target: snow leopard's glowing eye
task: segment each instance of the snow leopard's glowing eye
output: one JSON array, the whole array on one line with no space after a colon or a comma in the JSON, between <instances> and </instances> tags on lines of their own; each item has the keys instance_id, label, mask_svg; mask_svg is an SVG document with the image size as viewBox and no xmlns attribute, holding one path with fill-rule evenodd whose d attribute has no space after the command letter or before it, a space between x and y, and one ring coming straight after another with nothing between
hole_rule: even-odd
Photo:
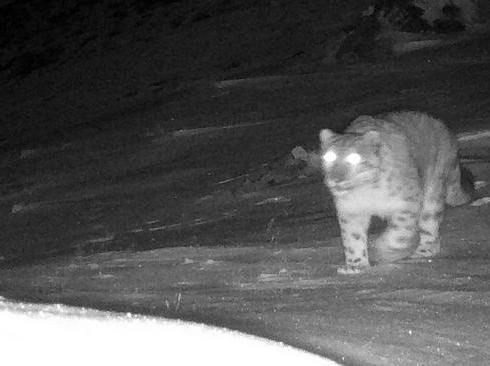
<instances>
[{"instance_id":1,"label":"snow leopard's glowing eye","mask_svg":"<svg viewBox=\"0 0 490 366\"><path fill-rule=\"evenodd\" d=\"M337 154L335 152L331 151L327 151L323 156L324 161L328 163L330 163L334 162L337 158Z\"/></svg>"},{"instance_id":2,"label":"snow leopard's glowing eye","mask_svg":"<svg viewBox=\"0 0 490 366\"><path fill-rule=\"evenodd\" d=\"M354 165L355 165L359 164L361 160L361 156L357 153L352 153L348 155L347 156L345 159L349 164Z\"/></svg>"}]
</instances>

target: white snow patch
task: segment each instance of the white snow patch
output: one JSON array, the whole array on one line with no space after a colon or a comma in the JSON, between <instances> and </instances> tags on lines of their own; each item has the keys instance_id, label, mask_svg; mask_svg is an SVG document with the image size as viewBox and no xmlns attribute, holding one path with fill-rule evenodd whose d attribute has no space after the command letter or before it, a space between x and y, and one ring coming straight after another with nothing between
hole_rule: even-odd
<instances>
[{"instance_id":1,"label":"white snow patch","mask_svg":"<svg viewBox=\"0 0 490 366\"><path fill-rule=\"evenodd\" d=\"M490 197L484 197L479 199L478 199L474 201L469 205L473 206L481 206L485 205L490 204Z\"/></svg>"},{"instance_id":2,"label":"white snow patch","mask_svg":"<svg viewBox=\"0 0 490 366\"><path fill-rule=\"evenodd\" d=\"M87 240L83 243L95 244L99 243L103 243L114 240L115 235L113 234L112 234L105 236Z\"/></svg>"},{"instance_id":3,"label":"white snow patch","mask_svg":"<svg viewBox=\"0 0 490 366\"><path fill-rule=\"evenodd\" d=\"M474 187L477 191L478 190L487 186L488 184L488 182L484 181L475 181L474 183Z\"/></svg>"},{"instance_id":4,"label":"white snow patch","mask_svg":"<svg viewBox=\"0 0 490 366\"><path fill-rule=\"evenodd\" d=\"M254 204L257 206L259 206L267 204L283 203L290 202L291 200L291 199L284 196L278 196L274 197L271 197L263 200Z\"/></svg>"},{"instance_id":5,"label":"white snow patch","mask_svg":"<svg viewBox=\"0 0 490 366\"><path fill-rule=\"evenodd\" d=\"M274 122L272 121L261 121L257 122L241 123L239 124L227 125L212 127L206 127L191 129L183 129L174 131L172 134L173 137L178 137L198 135L202 134L215 132L225 130L243 128L257 126Z\"/></svg>"},{"instance_id":6,"label":"white snow patch","mask_svg":"<svg viewBox=\"0 0 490 366\"><path fill-rule=\"evenodd\" d=\"M215 87L219 89L244 85L259 85L265 83L275 82L287 80L290 77L287 75L273 75L271 76L263 76L247 78L235 79L222 80L215 83Z\"/></svg>"},{"instance_id":7,"label":"white snow patch","mask_svg":"<svg viewBox=\"0 0 490 366\"><path fill-rule=\"evenodd\" d=\"M2 363L25 365L97 365L101 364L114 365L153 365L170 364L193 365L292 365L339 365L333 361L281 343L231 330L186 321L117 313L106 312L60 305L41 305L6 301L0 297L0 321L2 328L0 339L2 346Z\"/></svg>"},{"instance_id":8,"label":"white snow patch","mask_svg":"<svg viewBox=\"0 0 490 366\"><path fill-rule=\"evenodd\" d=\"M263 282L274 281L279 279L281 277L277 274L273 273L261 273L258 277L258 281Z\"/></svg>"},{"instance_id":9,"label":"white snow patch","mask_svg":"<svg viewBox=\"0 0 490 366\"><path fill-rule=\"evenodd\" d=\"M480 130L478 131L474 131L459 133L457 136L458 141L470 141L488 138L490 138L490 130Z\"/></svg>"},{"instance_id":10,"label":"white snow patch","mask_svg":"<svg viewBox=\"0 0 490 366\"><path fill-rule=\"evenodd\" d=\"M192 220L188 222L180 223L176 223L172 224L146 228L138 228L130 230L129 232L134 233L138 233L146 231L151 232L157 231L172 230L191 227L194 227L217 222L222 221L234 216L236 214L232 212L224 212L221 217L213 218L209 219L201 218L197 218Z\"/></svg>"},{"instance_id":11,"label":"white snow patch","mask_svg":"<svg viewBox=\"0 0 490 366\"><path fill-rule=\"evenodd\" d=\"M110 279L115 278L115 276L111 274L105 274L100 272L95 276L93 277L95 278L104 280L105 279Z\"/></svg>"}]
</instances>

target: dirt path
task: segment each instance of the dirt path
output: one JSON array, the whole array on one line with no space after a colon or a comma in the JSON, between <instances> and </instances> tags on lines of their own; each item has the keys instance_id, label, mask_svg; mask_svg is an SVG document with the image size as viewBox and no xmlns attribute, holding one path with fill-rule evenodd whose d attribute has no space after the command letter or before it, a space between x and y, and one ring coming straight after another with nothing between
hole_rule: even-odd
<instances>
[{"instance_id":1,"label":"dirt path","mask_svg":"<svg viewBox=\"0 0 490 366\"><path fill-rule=\"evenodd\" d=\"M37 302L56 302L120 311L129 311L202 322L231 328L282 341L349 364L404 365L484 365L489 359L490 275L488 237L490 237L489 206L462 208L451 210L443 227L444 257L428 261L403 263L374 267L371 272L361 276L338 276L335 269L342 259L340 244L337 239L321 247L268 245L264 247L206 248L184 247L132 253L104 253L91 256L62 258L36 265L23 266L0 270L0 291L8 297Z\"/></svg>"},{"instance_id":2,"label":"dirt path","mask_svg":"<svg viewBox=\"0 0 490 366\"><path fill-rule=\"evenodd\" d=\"M3 265L0 271L0 295L35 302L59 302L108 310L138 312L216 324L283 341L351 365L483 365L489 363L490 272L489 205L467 206L449 211L443 227L443 257L425 262L407 262L376 267L366 275L346 277L336 275L336 266L343 261L335 214L317 175L305 177L276 173L281 161L295 145L315 146L319 127L339 128L356 115L405 108L427 111L445 119L456 132L485 128L490 120L490 69L487 57L475 43L469 42L456 49L429 51L379 65L365 65L335 73L322 70L315 74L287 76L245 86L207 86L184 100L160 107L190 129L263 121L248 128L207 130L202 134L126 130L116 131L93 140L76 140L66 145L28 151L4 161L5 176L0 210ZM479 180L488 181L488 145L468 145L462 153L475 161L467 164ZM26 260L68 252L68 256L20 264L19 259ZM157 118L162 110L145 111L146 118ZM281 182L260 181L270 173ZM488 186L479 193L489 196Z\"/></svg>"}]
</instances>

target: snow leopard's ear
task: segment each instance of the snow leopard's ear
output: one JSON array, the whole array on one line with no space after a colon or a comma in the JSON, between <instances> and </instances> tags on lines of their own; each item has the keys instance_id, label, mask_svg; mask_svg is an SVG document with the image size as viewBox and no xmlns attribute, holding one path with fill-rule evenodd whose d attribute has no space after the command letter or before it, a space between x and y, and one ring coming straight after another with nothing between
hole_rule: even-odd
<instances>
[{"instance_id":1,"label":"snow leopard's ear","mask_svg":"<svg viewBox=\"0 0 490 366\"><path fill-rule=\"evenodd\" d=\"M332 131L329 129L322 129L319 135L322 147L328 145L330 141L336 134Z\"/></svg>"}]
</instances>

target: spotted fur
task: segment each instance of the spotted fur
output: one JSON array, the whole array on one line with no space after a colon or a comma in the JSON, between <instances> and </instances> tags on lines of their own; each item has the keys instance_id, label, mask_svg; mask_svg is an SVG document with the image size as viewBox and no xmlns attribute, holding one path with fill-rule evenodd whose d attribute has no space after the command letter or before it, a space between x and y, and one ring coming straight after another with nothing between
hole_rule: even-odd
<instances>
[{"instance_id":1,"label":"spotted fur","mask_svg":"<svg viewBox=\"0 0 490 366\"><path fill-rule=\"evenodd\" d=\"M445 203L454 206L467 203L471 196L463 190L460 183L460 170L456 140L442 122L424 113L416 112L396 112L377 116L361 116L354 120L342 135L327 129L320 131L322 164L326 184L334 197L341 231L346 263L339 268L339 273L357 273L369 266L367 233L372 215L387 220L387 228L374 242L377 261L392 261L408 257L428 257L436 255L440 252L439 228L444 214Z\"/></svg>"}]
</instances>

